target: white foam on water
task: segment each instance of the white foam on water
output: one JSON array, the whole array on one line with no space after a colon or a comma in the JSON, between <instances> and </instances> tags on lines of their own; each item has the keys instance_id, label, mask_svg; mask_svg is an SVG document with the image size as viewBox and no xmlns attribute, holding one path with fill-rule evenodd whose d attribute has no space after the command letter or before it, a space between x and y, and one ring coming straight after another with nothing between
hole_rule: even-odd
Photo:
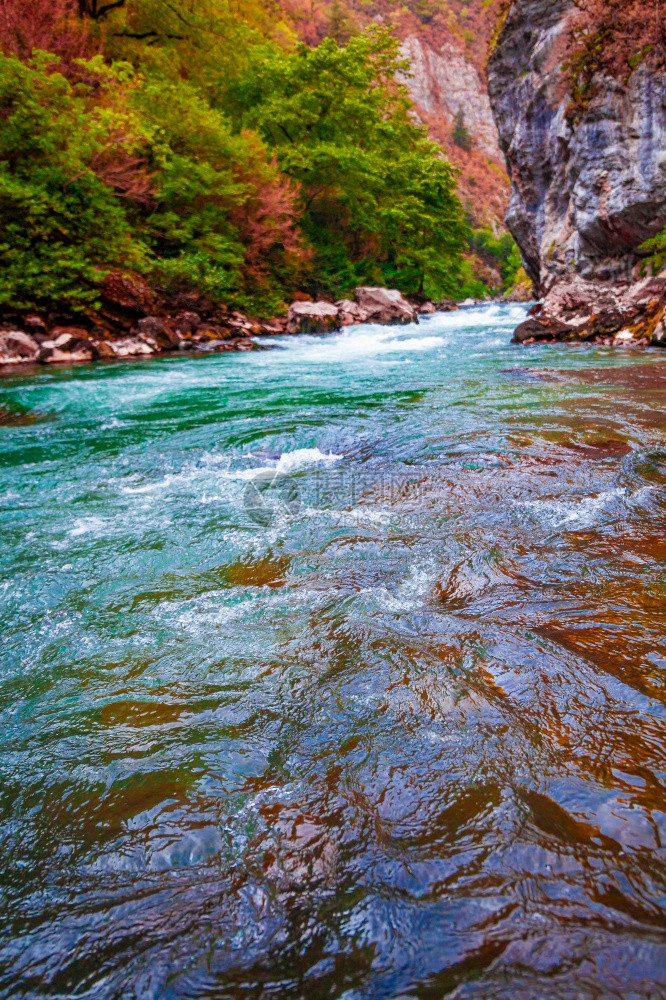
<instances>
[{"instance_id":1,"label":"white foam on water","mask_svg":"<svg viewBox=\"0 0 666 1000\"><path fill-rule=\"evenodd\" d=\"M361 324L346 328L337 334L319 335L302 335L286 338L264 338L261 343L282 348L281 354L289 353L291 363L294 358L309 363L351 362L363 358L396 355L384 363L407 362L403 355L449 347L460 330L480 329L493 335L492 346L504 344L504 338L497 340L497 334L503 331L511 331L526 317L527 309L521 305L492 304L469 307L450 312L437 313L421 318L420 322L398 327L389 327L372 324ZM274 362L276 355L266 357L266 364Z\"/></svg>"},{"instance_id":2,"label":"white foam on water","mask_svg":"<svg viewBox=\"0 0 666 1000\"><path fill-rule=\"evenodd\" d=\"M68 533L69 537L79 537L93 532L98 534L103 533L108 524L109 519L95 516L77 518Z\"/></svg>"},{"instance_id":3,"label":"white foam on water","mask_svg":"<svg viewBox=\"0 0 666 1000\"><path fill-rule=\"evenodd\" d=\"M439 336L423 336L422 327L415 325L397 328L372 325L363 325L347 328L337 335L315 336L301 336L285 341L272 340L264 342L284 347L311 362L343 362L371 356L426 351L446 344L446 339Z\"/></svg>"},{"instance_id":4,"label":"white foam on water","mask_svg":"<svg viewBox=\"0 0 666 1000\"><path fill-rule=\"evenodd\" d=\"M327 454L323 453L319 448L303 448L289 452L284 452L280 457L277 463L276 471L280 473L287 473L316 464L323 463L333 463L341 460L343 456L330 452Z\"/></svg>"},{"instance_id":5,"label":"white foam on water","mask_svg":"<svg viewBox=\"0 0 666 1000\"><path fill-rule=\"evenodd\" d=\"M395 511L387 509L366 507L357 507L350 511L340 512L339 516L342 523L357 524L361 524L365 523L386 525L390 523L395 516Z\"/></svg>"},{"instance_id":6,"label":"white foam on water","mask_svg":"<svg viewBox=\"0 0 666 1000\"><path fill-rule=\"evenodd\" d=\"M122 487L121 492L125 494L147 494L158 490L165 489L177 482L190 480L194 476L191 470L189 473L171 474L167 474L161 479L154 482L137 487L130 487L126 486Z\"/></svg>"},{"instance_id":7,"label":"white foam on water","mask_svg":"<svg viewBox=\"0 0 666 1000\"><path fill-rule=\"evenodd\" d=\"M393 589L389 590L385 587L364 589L361 593L371 595L375 598L382 609L390 612L399 613L416 610L422 606L424 599L430 592L437 579L437 566L433 558L421 564L412 565L409 575L404 579Z\"/></svg>"},{"instance_id":8,"label":"white foam on water","mask_svg":"<svg viewBox=\"0 0 666 1000\"><path fill-rule=\"evenodd\" d=\"M250 480L263 473L279 475L287 475L315 465L324 464L329 465L341 460L344 456L330 452L327 454L322 452L319 447L313 448L302 448L282 453L278 459L266 465L243 470L230 470L226 473L232 478L244 480Z\"/></svg>"},{"instance_id":9,"label":"white foam on water","mask_svg":"<svg viewBox=\"0 0 666 1000\"><path fill-rule=\"evenodd\" d=\"M165 491L180 484L188 485L195 480L202 479L218 483L222 480L251 481L261 474L274 475L287 475L312 466L323 464L329 465L341 460L345 456L331 452L325 454L318 447L297 449L283 452L277 459L268 459L265 464L244 469L229 469L230 456L209 454L205 456L203 461L196 464L189 465L180 472L167 474L154 482L136 486L121 486L121 492L125 494L149 494L159 491ZM211 496L204 491L206 502L211 502ZM218 494L214 499L220 499Z\"/></svg>"},{"instance_id":10,"label":"white foam on water","mask_svg":"<svg viewBox=\"0 0 666 1000\"><path fill-rule=\"evenodd\" d=\"M560 527L574 524L579 527L585 527L593 524L597 521L599 516L612 501L621 497L626 497L626 490L618 488L598 494L571 501L558 500L554 499L516 502L515 506L526 508L534 513L537 519L555 527Z\"/></svg>"}]
</instances>

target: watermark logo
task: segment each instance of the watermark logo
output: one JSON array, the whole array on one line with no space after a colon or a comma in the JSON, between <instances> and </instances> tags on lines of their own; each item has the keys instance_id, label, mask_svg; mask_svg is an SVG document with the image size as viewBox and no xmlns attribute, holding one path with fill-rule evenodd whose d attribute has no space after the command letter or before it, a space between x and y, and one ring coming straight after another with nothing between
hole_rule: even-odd
<instances>
[{"instance_id":1,"label":"watermark logo","mask_svg":"<svg viewBox=\"0 0 666 1000\"><path fill-rule=\"evenodd\" d=\"M243 495L244 510L252 522L267 528L277 516L283 515L296 516L302 508L300 497L298 481L293 477L271 470L262 470L248 482Z\"/></svg>"},{"instance_id":2,"label":"watermark logo","mask_svg":"<svg viewBox=\"0 0 666 1000\"><path fill-rule=\"evenodd\" d=\"M412 508L421 504L429 496L431 488L429 477L421 476L415 477L412 471L385 473L338 468L302 471L286 473L280 470L260 469L245 485L242 496L244 514L248 521L265 529L279 521L292 521L311 512L320 511L330 517L338 516L342 519L350 519L358 508L362 520L362 513L370 508L372 516L376 519L379 512L389 512L400 507Z\"/></svg>"}]
</instances>

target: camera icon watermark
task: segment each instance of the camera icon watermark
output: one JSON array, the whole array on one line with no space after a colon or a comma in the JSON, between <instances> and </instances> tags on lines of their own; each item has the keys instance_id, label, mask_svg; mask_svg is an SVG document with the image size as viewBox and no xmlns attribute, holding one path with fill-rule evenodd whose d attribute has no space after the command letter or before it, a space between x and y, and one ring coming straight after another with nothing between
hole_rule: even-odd
<instances>
[{"instance_id":1,"label":"camera icon watermark","mask_svg":"<svg viewBox=\"0 0 666 1000\"><path fill-rule=\"evenodd\" d=\"M244 511L252 522L263 527L269 527L276 518L282 515L295 516L302 510L298 480L292 476L286 475L275 470L266 469L259 472L248 482L243 494L243 503Z\"/></svg>"},{"instance_id":2,"label":"camera icon watermark","mask_svg":"<svg viewBox=\"0 0 666 1000\"><path fill-rule=\"evenodd\" d=\"M368 511L376 518L378 509L386 513L405 505L412 508L427 499L429 492L429 477L415 476L411 470L378 474L366 471L338 468L288 472L277 469L265 468L257 471L247 483L242 493L242 506L247 521L266 529L277 521L291 521L318 511L326 516L352 520Z\"/></svg>"}]
</instances>

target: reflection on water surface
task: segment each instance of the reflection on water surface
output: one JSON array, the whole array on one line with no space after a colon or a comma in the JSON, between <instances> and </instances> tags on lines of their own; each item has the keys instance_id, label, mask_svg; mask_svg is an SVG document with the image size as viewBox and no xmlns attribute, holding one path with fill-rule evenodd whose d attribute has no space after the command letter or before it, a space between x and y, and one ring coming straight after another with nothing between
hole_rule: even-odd
<instances>
[{"instance_id":1,"label":"reflection on water surface","mask_svg":"<svg viewBox=\"0 0 666 1000\"><path fill-rule=\"evenodd\" d=\"M3 644L0 662L0 995L8 997L223 998L657 997L666 995L666 365L661 356L591 348L518 349L508 344L521 309L493 307L437 316L406 330L366 327L327 338L293 338L262 354L157 361L13 376L0 384L0 604ZM262 515L246 498L256 482Z\"/></svg>"}]
</instances>

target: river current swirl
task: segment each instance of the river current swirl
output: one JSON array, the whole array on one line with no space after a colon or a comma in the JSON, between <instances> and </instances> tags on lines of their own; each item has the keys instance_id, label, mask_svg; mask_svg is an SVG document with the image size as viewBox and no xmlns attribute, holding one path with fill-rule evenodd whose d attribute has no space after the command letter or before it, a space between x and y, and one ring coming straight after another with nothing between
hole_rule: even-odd
<instances>
[{"instance_id":1,"label":"river current swirl","mask_svg":"<svg viewBox=\"0 0 666 1000\"><path fill-rule=\"evenodd\" d=\"M508 342L524 308L493 306L434 316L404 330L364 326L333 336L284 338L265 352L112 364L14 374L0 382L0 992L2 998L235 998L421 998L666 998L666 365L663 355L590 347L516 348Z\"/></svg>"}]
</instances>

